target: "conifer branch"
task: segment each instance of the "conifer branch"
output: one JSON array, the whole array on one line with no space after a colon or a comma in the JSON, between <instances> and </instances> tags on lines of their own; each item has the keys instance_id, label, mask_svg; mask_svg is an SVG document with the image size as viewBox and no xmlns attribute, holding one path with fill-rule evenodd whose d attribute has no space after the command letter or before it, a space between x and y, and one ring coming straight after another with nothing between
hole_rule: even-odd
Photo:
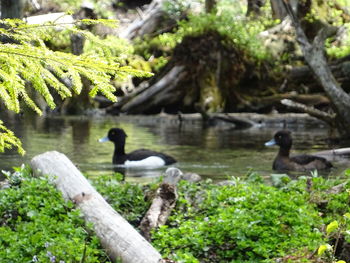
<instances>
[{"instance_id":1,"label":"conifer branch","mask_svg":"<svg viewBox=\"0 0 350 263\"><path fill-rule=\"evenodd\" d=\"M24 155L25 152L23 148L22 147L21 141L15 136L13 132L8 129L4 126L2 121L0 119L0 152L4 152L7 149L17 148L17 151L22 155Z\"/></svg>"},{"instance_id":2,"label":"conifer branch","mask_svg":"<svg viewBox=\"0 0 350 263\"><path fill-rule=\"evenodd\" d=\"M48 23L41 25L28 25L21 20L8 19L0 21L0 36L9 41L0 45L0 100L7 109L19 113L21 109L21 101L37 113L41 115L42 111L32 97L31 89L35 90L36 94L41 96L50 108L55 108L56 106L52 92L58 93L62 100L75 94L79 94L83 88L82 76L86 78L91 84L89 93L92 97L100 93L112 101L116 101L115 88L111 83L111 79L123 79L130 75L139 77L150 76L150 73L127 66L123 66L119 63L123 60L110 50L103 40L89 32L77 28L81 23L92 25L99 23L110 26L115 26L117 21L105 20L93 20L85 19L74 22L71 27L66 27L66 32L81 34L99 47L102 52L87 53L79 56L68 53L53 51L46 47L45 41L50 39L50 32L57 26L61 27L71 23ZM24 153L20 140L9 130L5 126L0 119L0 153L15 146L20 154Z\"/></svg>"}]
</instances>

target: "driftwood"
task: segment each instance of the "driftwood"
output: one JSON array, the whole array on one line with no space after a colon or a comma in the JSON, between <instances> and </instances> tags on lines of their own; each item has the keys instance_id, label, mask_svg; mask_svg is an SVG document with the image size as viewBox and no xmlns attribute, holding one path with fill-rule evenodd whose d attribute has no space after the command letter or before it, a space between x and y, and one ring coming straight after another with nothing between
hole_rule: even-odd
<instances>
[{"instance_id":1,"label":"driftwood","mask_svg":"<svg viewBox=\"0 0 350 263\"><path fill-rule=\"evenodd\" d=\"M324 49L324 43L327 38L336 34L337 28L330 26L325 27L318 31L311 44L303 30L299 21L288 1L284 0L282 2L288 14L292 21L296 31L297 40L302 50L304 57L310 68L326 93L332 103L331 104L334 111L337 115L338 121L336 123L339 133L350 138L350 95L344 91L336 80L331 71L326 59Z\"/></svg>"},{"instance_id":2,"label":"driftwood","mask_svg":"<svg viewBox=\"0 0 350 263\"><path fill-rule=\"evenodd\" d=\"M89 183L85 177L81 173L64 154L52 151L34 157L31 161L31 165L35 173L48 175L65 199L73 201L81 211L84 217L87 222L93 223L95 233L100 239L102 245L105 249L113 261L121 259L123 263L134 263L138 262L147 263L156 263L163 262L161 256L122 216L117 213Z\"/></svg>"},{"instance_id":3,"label":"driftwood","mask_svg":"<svg viewBox=\"0 0 350 263\"><path fill-rule=\"evenodd\" d=\"M151 206L142 220L140 225L141 233L147 240L151 240L151 236L150 231L162 225L164 225L172 210L175 206L178 195L177 194L176 185L182 176L182 172L176 168L168 168L166 171L166 175L163 181L157 190L155 197L152 202Z\"/></svg>"},{"instance_id":4,"label":"driftwood","mask_svg":"<svg viewBox=\"0 0 350 263\"><path fill-rule=\"evenodd\" d=\"M130 92L126 89L124 89L128 92L124 92L124 95L120 97L117 97L117 102L113 103L111 103L111 101L106 98L102 96L97 96L93 99L98 102L101 108L105 108L106 112L109 113L120 112L121 107L140 94L149 88L149 83L145 81L140 84L136 87L133 88Z\"/></svg>"},{"instance_id":5,"label":"driftwood","mask_svg":"<svg viewBox=\"0 0 350 263\"><path fill-rule=\"evenodd\" d=\"M350 156L350 147L345 147L347 148L341 148L329 150L321 151L316 153L316 155L327 155L340 156L344 155L342 156Z\"/></svg>"},{"instance_id":6,"label":"driftwood","mask_svg":"<svg viewBox=\"0 0 350 263\"><path fill-rule=\"evenodd\" d=\"M287 78L290 83L295 84L301 83L308 84L315 84L315 78L311 70L308 66L299 66L291 69L288 73ZM350 72L350 56L347 56L343 58L332 62L331 62L329 66L332 73L338 82L350 81L349 70Z\"/></svg>"},{"instance_id":7,"label":"driftwood","mask_svg":"<svg viewBox=\"0 0 350 263\"><path fill-rule=\"evenodd\" d=\"M179 81L181 81L188 74L184 71L185 67L183 66L175 66L162 78L157 82L139 94L124 105L122 106L121 111L133 114L142 113L146 111L156 105L163 106L170 104L177 99L178 94L176 89L178 86Z\"/></svg>"},{"instance_id":8,"label":"driftwood","mask_svg":"<svg viewBox=\"0 0 350 263\"><path fill-rule=\"evenodd\" d=\"M68 26L72 26L75 21L75 20L72 15L67 15L67 14L63 12L59 12L57 13L52 13L34 16L26 17L24 20L29 24L42 24L52 22L53 22L58 25L54 27L57 30L61 30L66 29L64 28ZM62 24L61 26L59 25Z\"/></svg>"},{"instance_id":9,"label":"driftwood","mask_svg":"<svg viewBox=\"0 0 350 263\"><path fill-rule=\"evenodd\" d=\"M245 118L235 117L237 116L231 116L227 114L223 115L224 114L209 114L208 116L207 123L211 124L210 125L214 124L214 126L217 122L218 121L222 121L228 123L234 124L235 128L238 129L244 129L249 128L253 126L257 125L255 122Z\"/></svg>"},{"instance_id":10,"label":"driftwood","mask_svg":"<svg viewBox=\"0 0 350 263\"><path fill-rule=\"evenodd\" d=\"M331 127L334 126L335 118L335 114L330 114L323 111L321 111L313 107L309 107L303 104L295 102L291 100L287 99L283 99L282 101L281 99L281 103L287 106L301 111L305 113L307 113L311 116L315 117L324 121L330 125Z\"/></svg>"},{"instance_id":11,"label":"driftwood","mask_svg":"<svg viewBox=\"0 0 350 263\"><path fill-rule=\"evenodd\" d=\"M313 106L322 104L329 105L330 101L329 100L326 96L319 94L299 94L295 92L291 92L289 93L285 93L273 95L255 99L252 102L252 104L257 105L259 105L255 107L262 107L272 105L276 105L274 104L280 103L281 100L286 99L292 100L301 103L305 104L309 106Z\"/></svg>"},{"instance_id":12,"label":"driftwood","mask_svg":"<svg viewBox=\"0 0 350 263\"><path fill-rule=\"evenodd\" d=\"M274 19L278 19L283 20L283 18L285 18L287 14L285 9L283 5L280 0L271 0L271 2L272 14ZM298 1L296 0L291 0L290 2L294 10L296 10L298 5Z\"/></svg>"},{"instance_id":13,"label":"driftwood","mask_svg":"<svg viewBox=\"0 0 350 263\"><path fill-rule=\"evenodd\" d=\"M195 183L193 182L198 182L202 180L202 177L199 175L195 173L185 173L182 175L182 179L187 181L190 182Z\"/></svg>"},{"instance_id":14,"label":"driftwood","mask_svg":"<svg viewBox=\"0 0 350 263\"><path fill-rule=\"evenodd\" d=\"M9 188L11 184L10 184L9 180L5 179L6 180L0 181L0 190L4 189Z\"/></svg>"},{"instance_id":15,"label":"driftwood","mask_svg":"<svg viewBox=\"0 0 350 263\"><path fill-rule=\"evenodd\" d=\"M147 34L154 32L157 28L161 20L165 13L162 9L162 0L154 0L143 13L141 17L137 19L132 23L124 30L120 33L120 37L125 38L130 40L135 38L136 37L141 37Z\"/></svg>"},{"instance_id":16,"label":"driftwood","mask_svg":"<svg viewBox=\"0 0 350 263\"><path fill-rule=\"evenodd\" d=\"M344 191L346 186L349 182L347 181L338 185L334 186L325 192L328 194L338 194Z\"/></svg>"}]
</instances>

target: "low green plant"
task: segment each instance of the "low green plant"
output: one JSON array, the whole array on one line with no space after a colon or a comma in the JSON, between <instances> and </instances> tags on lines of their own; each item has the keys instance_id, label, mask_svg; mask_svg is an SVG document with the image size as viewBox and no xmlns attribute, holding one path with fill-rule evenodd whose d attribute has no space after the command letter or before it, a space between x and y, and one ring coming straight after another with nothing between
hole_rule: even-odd
<instances>
[{"instance_id":1,"label":"low green plant","mask_svg":"<svg viewBox=\"0 0 350 263\"><path fill-rule=\"evenodd\" d=\"M117 174L114 176L100 176L92 180L92 183L96 189L117 212L118 212L135 227L138 227L139 223L147 211L150 205L151 200L147 200L145 197L145 193L156 187L156 184L145 185L145 186L138 184L125 182L121 180L123 178Z\"/></svg>"},{"instance_id":2,"label":"low green plant","mask_svg":"<svg viewBox=\"0 0 350 263\"><path fill-rule=\"evenodd\" d=\"M104 251L101 248L97 237L92 235L91 226L85 226L84 222L79 211L75 209L73 203L64 201L60 193L44 177L38 178L32 178L29 168L23 167L19 168L13 173L5 173L10 181L10 187L0 190L0 262L16 262L20 263L27 262L70 262L75 263L82 262L87 263L110 262Z\"/></svg>"},{"instance_id":3,"label":"low green plant","mask_svg":"<svg viewBox=\"0 0 350 263\"><path fill-rule=\"evenodd\" d=\"M340 221L335 220L329 223L326 228L326 239L330 241L334 239L334 244L327 243L320 245L317 251L317 255L325 261L325 262L330 263L336 262L337 263L346 263L345 261L341 260L337 261L336 256L335 254L341 237L345 235L347 239L349 239L347 230L349 226L350 214L350 213L346 213Z\"/></svg>"},{"instance_id":4,"label":"low green plant","mask_svg":"<svg viewBox=\"0 0 350 263\"><path fill-rule=\"evenodd\" d=\"M176 211L170 218L168 225L162 227L154 233L154 245L166 256L185 262L194 262L193 258L201 262L251 262L264 261L290 253L293 253L293 249L306 247L314 250L322 239L322 233L318 229L322 222L314 205L307 202L308 194L297 187L282 190L268 185L236 181L234 185L218 186L207 183L195 186L182 182L180 189L180 197Z\"/></svg>"},{"instance_id":5,"label":"low green plant","mask_svg":"<svg viewBox=\"0 0 350 263\"><path fill-rule=\"evenodd\" d=\"M249 57L258 61L269 58L269 54L268 52L257 35L266 28L264 21L252 21L243 18L239 19L235 18L229 11L222 10L219 16L215 14L203 14L189 15L188 19L179 21L177 30L172 33L164 33L154 38L148 39L147 44L144 42L136 42L136 51L148 58L152 55L154 50L159 50L166 54L170 54L177 44L181 43L182 39L186 36L195 36L204 35L208 32L218 32L222 37L224 44L230 47L233 46L244 51Z\"/></svg>"},{"instance_id":6,"label":"low green plant","mask_svg":"<svg viewBox=\"0 0 350 263\"><path fill-rule=\"evenodd\" d=\"M299 262L313 262L320 260L334 263L336 259L335 251L340 235L349 243L349 196L347 183L350 173L349 169L342 178L303 177L297 180L285 180L283 175L277 178L279 182L274 186L264 183L259 175L253 171L249 171L245 178L231 178L226 185L216 185L209 180L198 183L180 182L178 186L179 198L175 209L166 224L152 234L152 244L166 257L181 262L275 262L276 258L283 262L291 262L290 258L297 258ZM0 190L0 262L57 262L110 262L101 249L95 236L91 235L90 228L85 226L78 211L73 209L73 204L64 202L61 196L45 178L32 178L27 168L17 168L14 173L4 173L10 181L11 187ZM137 227L148 208L153 195L158 186L158 182L146 185L124 182L120 174L112 176L101 176L90 179L95 187L116 210L133 225ZM340 184L344 189L335 191Z\"/></svg>"},{"instance_id":7,"label":"low green plant","mask_svg":"<svg viewBox=\"0 0 350 263\"><path fill-rule=\"evenodd\" d=\"M340 41L336 39L328 39L326 42L326 51L329 56L335 58L339 58L344 57L350 54L350 23L347 23L343 25L343 30L347 33L343 33L342 39L340 39Z\"/></svg>"}]
</instances>

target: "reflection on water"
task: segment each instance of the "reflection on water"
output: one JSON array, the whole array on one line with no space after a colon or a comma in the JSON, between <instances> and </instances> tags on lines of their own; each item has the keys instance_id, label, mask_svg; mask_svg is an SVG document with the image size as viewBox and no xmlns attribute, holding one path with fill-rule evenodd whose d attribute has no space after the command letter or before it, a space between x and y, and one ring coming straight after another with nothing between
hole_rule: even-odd
<instances>
[{"instance_id":1,"label":"reflection on water","mask_svg":"<svg viewBox=\"0 0 350 263\"><path fill-rule=\"evenodd\" d=\"M124 129L128 135L126 146L127 152L141 148L147 148L166 153L175 157L178 161L174 166L185 172L194 172L206 177L217 179L222 179L232 176L243 176L250 171L256 171L264 175L272 174L271 165L278 148L264 147L264 142L271 139L277 128L258 127L245 130L236 130L229 126L211 127L203 128L201 124L196 122L184 124L180 127L177 122L159 118L149 117L63 117L53 117L47 118L15 116L4 121L20 138L27 153L23 158L14 151L9 151L1 155L0 166L1 170L7 170L22 163L26 163L36 155L48 151L55 150L66 154L78 167L81 171L90 176L95 176L103 174L113 174L112 156L113 152L113 143L99 143L98 139L106 135L107 131L113 127L119 127ZM302 128L292 127L294 142L294 152L313 152L327 149L331 146L326 144L328 135L326 128ZM148 170L138 168L126 169L126 180L134 180L141 181L156 177L163 174L166 168ZM349 164L347 159L344 163L336 163L337 168L332 173L338 173L344 170Z\"/></svg>"}]
</instances>

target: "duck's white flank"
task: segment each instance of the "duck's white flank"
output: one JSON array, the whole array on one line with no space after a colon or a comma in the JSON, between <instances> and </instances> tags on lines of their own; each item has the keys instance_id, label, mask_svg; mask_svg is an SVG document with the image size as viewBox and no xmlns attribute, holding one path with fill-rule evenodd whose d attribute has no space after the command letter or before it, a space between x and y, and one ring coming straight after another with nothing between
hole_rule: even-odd
<instances>
[{"instance_id":1,"label":"duck's white flank","mask_svg":"<svg viewBox=\"0 0 350 263\"><path fill-rule=\"evenodd\" d=\"M165 161L161 158L156 156L151 156L142 160L136 161L128 161L130 160L125 161L124 166L129 167L160 167L165 165Z\"/></svg>"}]
</instances>

